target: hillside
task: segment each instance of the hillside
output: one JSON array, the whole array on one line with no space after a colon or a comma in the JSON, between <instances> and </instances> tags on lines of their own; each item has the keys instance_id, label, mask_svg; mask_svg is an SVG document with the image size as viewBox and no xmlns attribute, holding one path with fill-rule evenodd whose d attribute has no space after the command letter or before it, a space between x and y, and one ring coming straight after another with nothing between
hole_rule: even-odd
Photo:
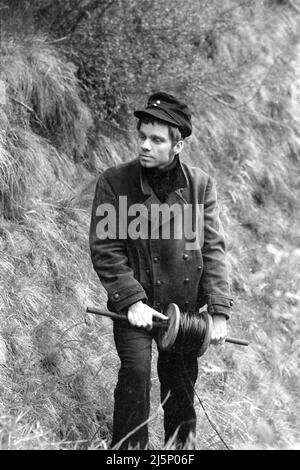
<instances>
[{"instance_id":1,"label":"hillside","mask_svg":"<svg viewBox=\"0 0 300 470\"><path fill-rule=\"evenodd\" d=\"M59 15L61 7L68 19L70 2L33 1L24 13L22 2L5 2L11 7L1 9L0 84L0 449L105 449L110 441L114 390L119 362L113 343L111 320L86 314L85 306L105 307L107 297L92 268L89 255L88 234L92 199L98 174L106 168L135 157L135 124L131 112L134 107L143 103L150 90L162 86L178 93L190 102L193 112L194 133L187 143L184 159L202 168L215 178L228 242L228 261L235 304L229 333L251 340L248 348L231 345L210 349L199 361L198 393L210 418L225 441L233 449L270 449L299 448L300 384L299 376L300 284L299 212L300 108L300 6L295 2L264 1L250 2L182 2L176 0L176 7L167 15L167 6L155 1L149 17L142 16L149 2L119 2L123 9L117 10L107 2L107 11L89 11L71 34ZM153 356L151 442L156 449L161 447L162 424L154 351ZM206 418L199 402L197 449L223 449L224 445ZM161 25L167 16L166 28L174 29L167 54ZM180 12L184 16L186 28L182 28ZM51 3L58 13L55 22ZM151 19L155 27L150 36Z\"/></svg>"}]
</instances>

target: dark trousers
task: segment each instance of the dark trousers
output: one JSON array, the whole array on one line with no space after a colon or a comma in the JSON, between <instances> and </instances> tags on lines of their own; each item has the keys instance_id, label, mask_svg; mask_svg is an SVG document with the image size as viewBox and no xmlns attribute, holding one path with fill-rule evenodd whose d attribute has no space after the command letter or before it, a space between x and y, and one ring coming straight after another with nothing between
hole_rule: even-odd
<instances>
[{"instance_id":1,"label":"dark trousers","mask_svg":"<svg viewBox=\"0 0 300 470\"><path fill-rule=\"evenodd\" d=\"M145 449L148 443L148 428L146 422L149 417L150 405L151 370L151 358L152 342L156 335L156 330L149 332L141 328L135 328L124 322L114 322L114 339L121 364L114 395L115 401L113 423L113 435L111 447L116 446L120 449L136 448ZM159 351L157 368L161 387L161 402L163 403L164 417L165 443L176 433L175 444L176 448L183 448L190 434L195 434L196 422L196 413L193 405L194 397L194 387L198 373L197 355L186 355L179 352L168 352Z\"/></svg>"}]
</instances>

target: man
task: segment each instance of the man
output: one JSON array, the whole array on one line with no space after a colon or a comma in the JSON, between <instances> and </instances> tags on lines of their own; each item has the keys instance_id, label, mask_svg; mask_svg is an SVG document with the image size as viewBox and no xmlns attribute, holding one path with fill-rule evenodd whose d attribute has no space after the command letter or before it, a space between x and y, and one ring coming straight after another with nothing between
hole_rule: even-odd
<instances>
[{"instance_id":1,"label":"man","mask_svg":"<svg viewBox=\"0 0 300 470\"><path fill-rule=\"evenodd\" d=\"M211 344L223 344L227 334L227 321L232 303L229 292L225 262L225 241L219 217L215 186L211 177L197 167L192 167L181 161L180 154L184 146L184 139L192 133L191 113L186 105L170 94L158 92L150 96L145 109L136 111L139 148L138 158L107 170L99 176L94 199L90 231L90 246L93 265L108 294L108 309L120 313L127 313L128 322L114 321L114 340L121 363L115 394L112 446L123 449L134 447L142 449L147 448L148 442L147 420L149 416L150 398L151 347L153 338L157 339L157 328L152 328L153 319L162 320L167 318L162 312L169 303L176 303L182 311L196 312L206 304L213 321ZM195 436L196 420L194 405L194 387L198 373L197 354L179 350L175 347L169 352L158 350L158 370L164 414L165 442L173 438L177 448L183 448L191 437Z\"/></svg>"}]
</instances>

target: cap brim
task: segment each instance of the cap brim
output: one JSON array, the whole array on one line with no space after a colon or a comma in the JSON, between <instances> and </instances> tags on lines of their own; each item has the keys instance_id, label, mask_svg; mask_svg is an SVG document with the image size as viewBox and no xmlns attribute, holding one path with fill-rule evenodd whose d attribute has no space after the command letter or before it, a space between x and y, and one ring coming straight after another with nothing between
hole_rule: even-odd
<instances>
[{"instance_id":1,"label":"cap brim","mask_svg":"<svg viewBox=\"0 0 300 470\"><path fill-rule=\"evenodd\" d=\"M164 110L151 108L152 109L144 110L140 110L134 111L133 115L139 119L141 119L147 117L153 117L159 120L170 124L179 127L179 126L180 125L163 111Z\"/></svg>"}]
</instances>

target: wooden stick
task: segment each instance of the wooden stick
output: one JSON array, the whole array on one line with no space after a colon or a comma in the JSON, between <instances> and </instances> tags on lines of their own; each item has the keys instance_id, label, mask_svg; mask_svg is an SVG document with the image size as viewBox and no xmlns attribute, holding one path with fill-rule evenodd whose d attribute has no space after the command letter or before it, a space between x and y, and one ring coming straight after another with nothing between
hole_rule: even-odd
<instances>
[{"instance_id":1,"label":"wooden stick","mask_svg":"<svg viewBox=\"0 0 300 470\"><path fill-rule=\"evenodd\" d=\"M118 320L124 320L128 321L128 319L126 315L124 315L108 311L102 311L98 309L87 307L86 310L88 313L92 313L98 315L110 317L110 318ZM168 328L168 322L167 320L164 320L160 321L154 321L152 322L153 326L164 328Z\"/></svg>"}]
</instances>

